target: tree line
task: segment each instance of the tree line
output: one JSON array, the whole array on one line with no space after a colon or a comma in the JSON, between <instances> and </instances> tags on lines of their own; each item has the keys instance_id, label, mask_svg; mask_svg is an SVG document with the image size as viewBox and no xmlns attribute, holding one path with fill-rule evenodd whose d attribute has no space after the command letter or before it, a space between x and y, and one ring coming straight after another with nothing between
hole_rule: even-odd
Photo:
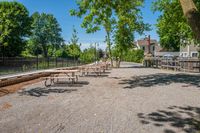
<instances>
[{"instance_id":1,"label":"tree line","mask_svg":"<svg viewBox=\"0 0 200 133\"><path fill-rule=\"evenodd\" d=\"M23 4L16 2L4 2L0 2L0 52L2 56L14 57L19 56L41 56L45 57L49 56L66 57L77 59L94 58L94 54L98 56L97 51L92 45L90 48L81 51L78 43L77 30L73 29L72 38L67 46L65 43L61 35L62 30L56 19L52 14L40 13L36 12L31 15ZM105 41L107 45L107 49L104 53L110 58L112 64L113 58L118 59L120 64L120 62L124 56L131 52L140 53L140 51L133 51L133 46L134 34L137 33L141 34L145 31L150 30L150 25L143 22L141 8L144 4L144 0L130 0L100 1L89 0L85 1L77 1L77 8L70 11L70 15L84 18L81 27L85 28L87 33L93 33L101 29L105 29ZM181 44L180 40L185 39L192 40L199 44L199 26L199 18L200 0L156 0L152 7L153 11L160 11L161 14L156 25L158 29L157 31L159 35L161 45L168 50L177 51ZM102 50L99 50L101 55ZM127 60L132 60L126 58Z\"/></svg>"},{"instance_id":2,"label":"tree line","mask_svg":"<svg viewBox=\"0 0 200 133\"><path fill-rule=\"evenodd\" d=\"M99 1L93 0L84 0L82 1L77 1L77 8L70 11L71 15L83 18L82 27L85 28L87 33L93 33L101 29L103 29L106 33L105 37L105 41L107 45L107 49L108 57L109 57L111 61L111 65L113 65L113 58L117 59L117 64L121 64L120 63L124 56L131 52L136 52L133 50L134 46L133 44L134 40L134 36L136 32L140 34L141 34L146 30L150 30L150 25L143 22L141 7L143 6L144 2L143 0L103 0Z\"/></svg>"},{"instance_id":3,"label":"tree line","mask_svg":"<svg viewBox=\"0 0 200 133\"><path fill-rule=\"evenodd\" d=\"M9 57L37 57L35 56L44 57L57 57L70 58L76 60L81 59L87 62L91 62L94 61L94 56L97 55L97 58L102 58L104 55L104 51L100 49L96 49L92 46L89 48L82 51L80 47L82 45L78 43L79 38L78 37L78 33L74 26L73 29L72 36L70 41L66 45L64 40L61 35L62 30L58 22L55 17L51 14L44 13L40 13L36 12L30 15L27 9L23 4L16 2L8 2L4 1L0 3L0 56Z\"/></svg>"},{"instance_id":4,"label":"tree line","mask_svg":"<svg viewBox=\"0 0 200 133\"><path fill-rule=\"evenodd\" d=\"M103 51L102 49L97 49L93 44L88 48L81 51L78 35L78 33L73 26L72 36L67 45L61 35L62 30L58 22L55 17L51 14L44 13L40 13L36 12L30 15L28 10L23 4L16 2L8 2L4 1L0 3L0 50L1 56L12 57L57 57L70 58L76 60L81 60L85 62L91 62L107 56L112 57L111 60L115 57L115 59L122 58L122 53L124 57L125 56L124 52L129 50L130 46L133 53L133 34L136 29L141 31L145 29L139 29L139 27L143 27L146 25L138 18L133 19L140 13L134 14L139 8L139 6L143 4L140 2L136 5L132 2L133 3L128 3L122 7L115 7L116 12L120 12L115 16L118 16L119 20L115 19L115 18L112 14L114 6L112 3L97 2L89 6L87 5L87 1L82 1L79 6L80 12L79 10L71 10L71 15L80 16L84 15L84 11L81 11L83 7L85 11L88 10L92 10L83 20L82 27L87 29L86 32L89 33L93 33L100 29L101 26L103 26L106 32L106 41L108 45L107 51ZM126 16L122 15L127 11L131 12ZM116 44L111 47L112 43L116 43ZM133 6L129 7L129 4L133 4ZM116 41L111 41L112 37ZM119 52L116 52L116 49L119 49ZM111 33L115 33L115 38L113 34ZM138 9L133 9L135 7ZM93 16L95 18L93 21Z\"/></svg>"}]
</instances>

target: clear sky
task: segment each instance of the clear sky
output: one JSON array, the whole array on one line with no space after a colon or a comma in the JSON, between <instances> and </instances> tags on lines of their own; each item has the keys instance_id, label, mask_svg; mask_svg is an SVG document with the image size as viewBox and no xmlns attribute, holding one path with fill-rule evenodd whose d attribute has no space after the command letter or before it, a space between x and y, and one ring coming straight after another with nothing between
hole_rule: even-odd
<instances>
[{"instance_id":1,"label":"clear sky","mask_svg":"<svg viewBox=\"0 0 200 133\"><path fill-rule=\"evenodd\" d=\"M72 32L73 25L74 25L78 32L79 40L80 43L82 43L82 48L84 48L88 47L91 43L95 43L95 42L99 43L99 47L103 48L104 49L106 47L104 43L105 37L105 32L102 30L97 32L93 34L86 34L84 28L83 30L80 26L82 19L76 17L70 16L69 11L71 9L77 8L76 7L76 5L75 0L26 0L15 0L25 5L31 14L37 11L41 13L41 12L50 13L54 15L57 19L62 29L62 35L66 42L70 40ZM143 16L144 18L144 22L146 22L153 25L152 26L153 30L149 32L144 33L146 34L150 34L151 38L159 40L159 38L157 34L156 33L156 29L154 25L156 24L156 20L159 14L160 13L153 14L151 10L150 9L152 1L156 1L154 0L145 0L145 4L143 9L142 7ZM136 35L135 38L136 40L145 36L143 36Z\"/></svg>"}]
</instances>

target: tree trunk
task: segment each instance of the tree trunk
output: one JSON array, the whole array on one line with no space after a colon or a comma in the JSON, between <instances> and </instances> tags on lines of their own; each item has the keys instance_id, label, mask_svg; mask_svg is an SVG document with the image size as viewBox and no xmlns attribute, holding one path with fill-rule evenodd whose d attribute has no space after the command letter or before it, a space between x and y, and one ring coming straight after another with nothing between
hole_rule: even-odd
<instances>
[{"instance_id":1,"label":"tree trunk","mask_svg":"<svg viewBox=\"0 0 200 133\"><path fill-rule=\"evenodd\" d=\"M45 58L48 57L48 51L46 45L42 44L43 51L43 55Z\"/></svg>"},{"instance_id":2,"label":"tree trunk","mask_svg":"<svg viewBox=\"0 0 200 133\"><path fill-rule=\"evenodd\" d=\"M106 31L107 35L107 44L109 52L109 57L111 61L111 67L113 67L113 61L112 56L111 47L110 36L110 32Z\"/></svg>"},{"instance_id":3,"label":"tree trunk","mask_svg":"<svg viewBox=\"0 0 200 133\"><path fill-rule=\"evenodd\" d=\"M119 62L118 63L118 68L120 68L121 60L122 60L123 50L120 50Z\"/></svg>"},{"instance_id":4,"label":"tree trunk","mask_svg":"<svg viewBox=\"0 0 200 133\"><path fill-rule=\"evenodd\" d=\"M194 3L193 0L180 0L180 3L182 7L183 11L184 14L188 22L188 23L190 26L195 35L195 38L198 40L200 40L200 13Z\"/></svg>"}]
</instances>

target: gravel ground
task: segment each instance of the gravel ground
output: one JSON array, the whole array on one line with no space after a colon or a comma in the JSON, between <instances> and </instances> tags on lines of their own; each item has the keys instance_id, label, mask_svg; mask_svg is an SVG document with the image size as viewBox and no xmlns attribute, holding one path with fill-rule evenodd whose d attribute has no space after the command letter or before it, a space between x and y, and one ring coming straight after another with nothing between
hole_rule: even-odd
<instances>
[{"instance_id":1,"label":"gravel ground","mask_svg":"<svg viewBox=\"0 0 200 133\"><path fill-rule=\"evenodd\" d=\"M25 86L25 90L21 90L15 93L0 97L0 132L5 133L30 133L102 133L185 133L195 133L198 129L200 132L200 121L199 117L200 113L200 75L180 73L155 69L143 68L138 64L128 63L123 63L121 68L108 71L104 76L98 77L88 76L90 77L80 77L79 83L74 85L59 84L49 88L45 88L42 81L31 85Z\"/></svg>"}]
</instances>

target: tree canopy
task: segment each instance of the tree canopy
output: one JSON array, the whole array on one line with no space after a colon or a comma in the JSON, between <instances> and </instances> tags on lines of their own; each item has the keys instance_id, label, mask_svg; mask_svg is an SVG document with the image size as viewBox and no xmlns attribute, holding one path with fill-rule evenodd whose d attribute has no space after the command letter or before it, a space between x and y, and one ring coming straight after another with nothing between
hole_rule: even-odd
<instances>
[{"instance_id":1,"label":"tree canopy","mask_svg":"<svg viewBox=\"0 0 200 133\"><path fill-rule=\"evenodd\" d=\"M194 34L191 29L187 22L187 21L183 13L179 0L156 0L158 1L154 2L152 7L153 11L160 11L161 13L160 17L158 18L157 23L156 25L158 29L157 32L159 34L161 46L165 48L166 49L174 51L178 51L180 46L180 40L183 39L187 39L191 40L194 39ZM195 1L198 5L199 0L195 0Z\"/></svg>"},{"instance_id":2,"label":"tree canopy","mask_svg":"<svg viewBox=\"0 0 200 133\"><path fill-rule=\"evenodd\" d=\"M83 21L81 26L86 29L86 32L89 33L93 33L99 30L100 30L101 27L103 27L106 33L105 41L107 42L107 46L109 50L109 56L111 59L111 63L112 61L111 55L112 57L111 48L111 37L112 27L115 21L115 18L113 14L113 1L101 1L91 0L83 1L79 0L78 2L77 0L78 9L73 9L70 11L71 15L80 17L84 17Z\"/></svg>"},{"instance_id":3,"label":"tree canopy","mask_svg":"<svg viewBox=\"0 0 200 133\"><path fill-rule=\"evenodd\" d=\"M0 2L0 53L3 53L5 57L6 56L19 56L24 49L26 44L26 39L30 34L31 17L30 19L29 14L29 13L25 6L17 2Z\"/></svg>"},{"instance_id":4,"label":"tree canopy","mask_svg":"<svg viewBox=\"0 0 200 133\"><path fill-rule=\"evenodd\" d=\"M40 14L37 12L32 15L33 22L32 23L32 36L31 34L30 40L32 44L35 51L39 51L38 50L42 51L44 57L47 57L48 55L52 56L54 55L56 50L60 47L63 41L63 39L61 36L61 31L62 31L59 24L54 16L51 14L42 13Z\"/></svg>"},{"instance_id":5,"label":"tree canopy","mask_svg":"<svg viewBox=\"0 0 200 133\"><path fill-rule=\"evenodd\" d=\"M130 45L133 40L133 36L134 32L138 32L141 33L149 27L149 25L143 23L140 8L143 4L144 0L132 0L126 1L128 0L104 1L89 0L85 1L77 0L78 9L75 9L71 10L71 15L77 16L80 17L84 17L82 24L82 27L85 28L88 33L93 33L97 31L102 27L103 27L106 33L106 35L105 39L107 43L109 54L110 59L111 57L111 65L112 63L111 42L111 37L112 31L118 29L114 34L116 33L118 37L120 37L117 41L118 45ZM123 35L123 33L127 32L128 30L129 32L128 36L126 36L127 34ZM126 41L124 42L121 41Z\"/></svg>"},{"instance_id":6,"label":"tree canopy","mask_svg":"<svg viewBox=\"0 0 200 133\"><path fill-rule=\"evenodd\" d=\"M78 59L81 53L80 45L82 44L78 44L78 40L79 40L77 33L78 35L78 33L75 28L74 26L73 29L73 30L71 39L68 46L68 54L71 58Z\"/></svg>"},{"instance_id":7,"label":"tree canopy","mask_svg":"<svg viewBox=\"0 0 200 133\"><path fill-rule=\"evenodd\" d=\"M180 0L180 3L182 7L183 11L184 14L187 20L187 21L191 28L195 36L194 36L196 40L200 41L200 9L199 11L200 7L199 9L200 5L200 1L198 0Z\"/></svg>"}]
</instances>

